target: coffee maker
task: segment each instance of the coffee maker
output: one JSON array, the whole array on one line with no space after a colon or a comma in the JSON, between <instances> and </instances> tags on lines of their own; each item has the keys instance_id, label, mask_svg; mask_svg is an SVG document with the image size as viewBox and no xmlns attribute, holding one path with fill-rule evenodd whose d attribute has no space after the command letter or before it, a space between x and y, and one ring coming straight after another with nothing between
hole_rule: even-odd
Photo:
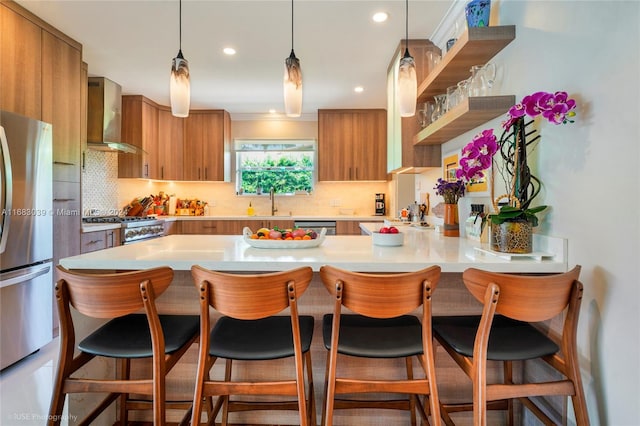
<instances>
[{"instance_id":1,"label":"coffee maker","mask_svg":"<svg viewBox=\"0 0 640 426\"><path fill-rule=\"evenodd\" d=\"M385 203L385 194L383 193L378 193L376 194L375 195L375 215L379 216L383 216L386 214Z\"/></svg>"}]
</instances>

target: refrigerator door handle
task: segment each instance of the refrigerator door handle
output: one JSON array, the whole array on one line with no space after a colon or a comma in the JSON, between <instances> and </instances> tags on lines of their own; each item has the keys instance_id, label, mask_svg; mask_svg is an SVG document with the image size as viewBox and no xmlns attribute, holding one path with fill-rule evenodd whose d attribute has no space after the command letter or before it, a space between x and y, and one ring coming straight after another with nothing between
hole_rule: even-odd
<instances>
[{"instance_id":1,"label":"refrigerator door handle","mask_svg":"<svg viewBox=\"0 0 640 426\"><path fill-rule=\"evenodd\" d=\"M50 263L46 265L39 268L40 269L31 268L25 273L20 274L11 276L6 279L0 279L0 288L4 288L27 281L29 281L37 277L47 274L51 269ZM4 275L12 275L8 273Z\"/></svg>"},{"instance_id":2,"label":"refrigerator door handle","mask_svg":"<svg viewBox=\"0 0 640 426\"><path fill-rule=\"evenodd\" d=\"M6 134L4 128L0 125L0 142L2 153L3 163L2 168L3 166L3 185L1 197L2 197L2 225L0 229L0 253L4 253L6 248L11 220L12 206L12 185L13 187L12 176L11 161Z\"/></svg>"}]
</instances>

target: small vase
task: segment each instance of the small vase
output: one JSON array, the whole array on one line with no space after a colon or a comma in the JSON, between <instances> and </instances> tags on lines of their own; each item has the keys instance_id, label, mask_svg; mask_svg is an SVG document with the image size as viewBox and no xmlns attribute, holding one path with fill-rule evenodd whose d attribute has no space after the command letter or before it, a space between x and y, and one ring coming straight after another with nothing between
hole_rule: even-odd
<instances>
[{"instance_id":1,"label":"small vase","mask_svg":"<svg viewBox=\"0 0 640 426\"><path fill-rule=\"evenodd\" d=\"M458 204L454 204L444 203L444 223L443 232L444 236L459 237L459 229L458 208Z\"/></svg>"},{"instance_id":2,"label":"small vase","mask_svg":"<svg viewBox=\"0 0 640 426\"><path fill-rule=\"evenodd\" d=\"M490 0L471 0L465 7L465 12L467 23L469 28L474 27L484 27L489 26L490 9L491 5Z\"/></svg>"},{"instance_id":3,"label":"small vase","mask_svg":"<svg viewBox=\"0 0 640 426\"><path fill-rule=\"evenodd\" d=\"M496 251L505 253L524 254L532 252L532 225L527 219L512 219L499 224L491 223L491 249Z\"/></svg>"}]
</instances>

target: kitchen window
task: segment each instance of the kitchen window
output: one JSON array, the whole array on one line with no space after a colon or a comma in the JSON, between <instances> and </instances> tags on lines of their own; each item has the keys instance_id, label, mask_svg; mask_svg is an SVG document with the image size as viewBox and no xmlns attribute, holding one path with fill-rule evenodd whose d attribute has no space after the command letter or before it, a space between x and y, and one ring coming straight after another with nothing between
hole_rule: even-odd
<instances>
[{"instance_id":1,"label":"kitchen window","mask_svg":"<svg viewBox=\"0 0 640 426\"><path fill-rule=\"evenodd\" d=\"M286 194L307 193L312 192L315 178L315 164L316 140L239 140L235 139L235 145L237 171L236 188L237 194L258 194L268 193L273 186L277 194Z\"/></svg>"}]
</instances>

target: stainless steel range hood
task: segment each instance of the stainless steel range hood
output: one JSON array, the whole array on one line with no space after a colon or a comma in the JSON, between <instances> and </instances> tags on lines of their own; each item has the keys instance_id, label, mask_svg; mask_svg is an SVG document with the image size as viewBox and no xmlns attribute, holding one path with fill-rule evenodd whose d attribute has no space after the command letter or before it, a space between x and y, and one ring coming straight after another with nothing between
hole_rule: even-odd
<instances>
[{"instance_id":1,"label":"stainless steel range hood","mask_svg":"<svg viewBox=\"0 0 640 426\"><path fill-rule=\"evenodd\" d=\"M87 129L87 147L90 149L104 151L116 151L128 153L140 153L144 152L138 147L121 141L121 130L122 110L121 87L116 83L104 77L88 77L88 106Z\"/></svg>"}]
</instances>

